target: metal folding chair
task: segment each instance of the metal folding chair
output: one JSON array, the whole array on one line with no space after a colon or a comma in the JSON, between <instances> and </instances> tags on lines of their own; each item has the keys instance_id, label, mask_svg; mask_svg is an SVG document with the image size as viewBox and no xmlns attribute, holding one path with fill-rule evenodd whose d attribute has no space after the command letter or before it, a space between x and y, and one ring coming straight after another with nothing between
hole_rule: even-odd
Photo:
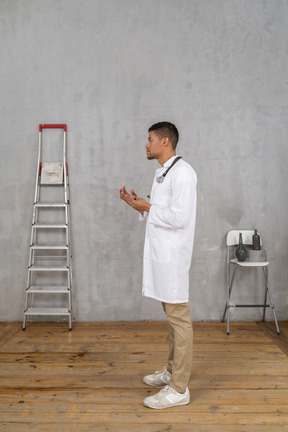
<instances>
[{"instance_id":1,"label":"metal folding chair","mask_svg":"<svg viewBox=\"0 0 288 432\"><path fill-rule=\"evenodd\" d=\"M224 322L227 313L227 335L230 335L230 309L237 307L258 307L263 308L263 314L262 321L265 321L266 309L271 306L277 331L277 334L280 334L275 308L272 298L271 290L268 279L268 269L269 261L261 261L251 262L248 258L245 262L240 262L235 258L231 259L232 250L234 251L239 242L239 234L242 233L243 245L252 247L254 230L232 230L227 233L226 242L226 283L227 297L226 304L222 320ZM265 292L263 304L231 304L231 295L236 273L238 269L248 269L246 268L252 269L262 268L264 274ZM233 272L231 277L231 268L234 267ZM269 297L269 302L267 302L267 297ZM262 247L262 240L260 235L261 243Z\"/></svg>"}]
</instances>

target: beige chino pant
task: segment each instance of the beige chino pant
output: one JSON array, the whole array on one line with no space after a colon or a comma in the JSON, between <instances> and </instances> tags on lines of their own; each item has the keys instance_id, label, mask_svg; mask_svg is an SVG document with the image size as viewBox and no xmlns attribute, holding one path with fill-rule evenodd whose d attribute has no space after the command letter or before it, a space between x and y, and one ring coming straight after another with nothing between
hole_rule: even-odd
<instances>
[{"instance_id":1,"label":"beige chino pant","mask_svg":"<svg viewBox=\"0 0 288 432\"><path fill-rule=\"evenodd\" d=\"M167 370L172 374L170 384L170 386L180 393L184 393L188 385L192 366L193 344L193 329L190 310L189 303L174 304L166 303L162 303L168 322L169 330L169 353Z\"/></svg>"}]
</instances>

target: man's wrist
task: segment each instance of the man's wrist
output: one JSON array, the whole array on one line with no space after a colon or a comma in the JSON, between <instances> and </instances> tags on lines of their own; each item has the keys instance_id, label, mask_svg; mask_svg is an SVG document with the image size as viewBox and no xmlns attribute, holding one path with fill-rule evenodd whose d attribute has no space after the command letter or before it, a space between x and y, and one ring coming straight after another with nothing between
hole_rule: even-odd
<instances>
[{"instance_id":1,"label":"man's wrist","mask_svg":"<svg viewBox=\"0 0 288 432\"><path fill-rule=\"evenodd\" d=\"M147 206L145 207L147 207L146 211L149 213L150 209L152 206L149 202L147 202Z\"/></svg>"}]
</instances>

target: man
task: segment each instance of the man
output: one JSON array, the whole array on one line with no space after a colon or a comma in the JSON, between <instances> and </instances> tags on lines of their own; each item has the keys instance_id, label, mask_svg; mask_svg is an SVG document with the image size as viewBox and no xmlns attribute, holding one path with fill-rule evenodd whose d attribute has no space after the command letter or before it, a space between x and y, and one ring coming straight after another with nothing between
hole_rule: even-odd
<instances>
[{"instance_id":1,"label":"man","mask_svg":"<svg viewBox=\"0 0 288 432\"><path fill-rule=\"evenodd\" d=\"M146 148L147 160L157 159L162 167L156 170L150 197L150 202L137 197L133 189L128 193L124 185L120 190L120 198L139 212L139 218L146 221L146 234L144 250L143 271L143 295L161 301L168 321L169 331L169 353L167 369L148 375L143 378L144 383L153 386L166 386L153 396L148 397L142 402L149 408L160 409L187 404L191 401L188 386L192 362L193 333L189 303L189 276L194 238L196 213L196 194L197 176L192 167L180 157L176 155L176 148L179 136L177 128L169 122L159 122L150 127L148 141Z\"/></svg>"}]
</instances>

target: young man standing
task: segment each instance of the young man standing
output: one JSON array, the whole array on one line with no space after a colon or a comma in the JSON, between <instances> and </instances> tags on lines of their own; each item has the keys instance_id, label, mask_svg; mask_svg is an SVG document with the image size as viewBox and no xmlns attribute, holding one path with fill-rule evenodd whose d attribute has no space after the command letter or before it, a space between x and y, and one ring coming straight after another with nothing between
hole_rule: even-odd
<instances>
[{"instance_id":1,"label":"young man standing","mask_svg":"<svg viewBox=\"0 0 288 432\"><path fill-rule=\"evenodd\" d=\"M153 386L166 386L153 396L147 397L143 402L146 407L157 409L162 409L174 406L187 404L191 401L188 385L191 372L193 341L193 331L189 303L189 271L191 262L194 238L196 213L196 194L197 176L192 167L180 157L176 155L176 148L179 136L177 128L170 122L159 122L150 127L148 141L146 148L147 160L157 159L161 166L156 172L153 183L149 202L137 197L132 188L129 194L124 185L120 190L120 198L133 208L138 211L140 220L146 221L146 232L143 265L143 295L161 301L168 321L169 329L169 353L167 369L143 377L144 383Z\"/></svg>"}]
</instances>

